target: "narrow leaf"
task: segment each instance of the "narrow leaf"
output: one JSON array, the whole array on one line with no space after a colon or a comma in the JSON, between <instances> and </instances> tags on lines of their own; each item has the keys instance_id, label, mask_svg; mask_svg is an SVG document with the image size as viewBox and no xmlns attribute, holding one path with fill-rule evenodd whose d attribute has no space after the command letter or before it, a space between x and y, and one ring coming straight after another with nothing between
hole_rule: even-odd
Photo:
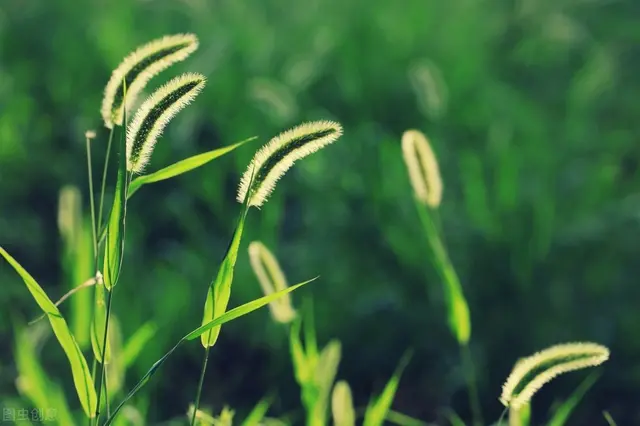
<instances>
[{"instance_id":1,"label":"narrow leaf","mask_svg":"<svg viewBox=\"0 0 640 426\"><path fill-rule=\"evenodd\" d=\"M412 352L408 350L402 358L394 374L388 382L380 396L374 401L369 404L366 411L363 426L382 426L389 410L390 409L398 387L401 375L411 358Z\"/></svg>"},{"instance_id":2,"label":"narrow leaf","mask_svg":"<svg viewBox=\"0 0 640 426\"><path fill-rule=\"evenodd\" d=\"M563 402L560 406L554 413L547 426L564 426L571 414L587 392L595 383L598 379L600 375L599 371L591 374L580 384L569 398Z\"/></svg>"},{"instance_id":3,"label":"narrow leaf","mask_svg":"<svg viewBox=\"0 0 640 426\"><path fill-rule=\"evenodd\" d=\"M135 178L130 184L128 192L128 199L142 186L146 184L162 181L186 173L204 165L215 159L224 155L257 138L257 135L237 143L203 153L195 155L186 159L182 160L155 172Z\"/></svg>"},{"instance_id":4,"label":"narrow leaf","mask_svg":"<svg viewBox=\"0 0 640 426\"><path fill-rule=\"evenodd\" d=\"M39 307L47 314L53 330L68 359L72 372L75 387L82 406L84 411L88 417L93 417L97 400L91 374L86 361L83 355L59 310L29 273L12 257L0 246L0 253L22 278Z\"/></svg>"},{"instance_id":5,"label":"narrow leaf","mask_svg":"<svg viewBox=\"0 0 640 426\"><path fill-rule=\"evenodd\" d=\"M120 143L116 189L113 203L106 229L106 243L103 268L105 288L110 291L116 285L121 269L124 249L125 233L126 201L127 173L126 169L127 161L125 153L126 151L124 131Z\"/></svg>"},{"instance_id":6,"label":"narrow leaf","mask_svg":"<svg viewBox=\"0 0 640 426\"><path fill-rule=\"evenodd\" d=\"M215 327L247 314L298 288L311 282L320 277L315 277L315 278L308 280L267 296L265 296L242 305L229 311L213 320L201 326L184 337L187 340L192 340L197 338L207 331Z\"/></svg>"},{"instance_id":7,"label":"narrow leaf","mask_svg":"<svg viewBox=\"0 0 640 426\"><path fill-rule=\"evenodd\" d=\"M292 291L317 279L317 277L287 288L276 293L252 301L235 308L206 324L192 331L179 340L177 344L173 347L162 357L157 361L151 367L112 413L103 426L107 426L111 424L118 413L125 405L150 379L158 370L159 368L175 350L179 348L184 342L196 339L204 333L213 327L222 325L227 322L234 320L251 312Z\"/></svg>"},{"instance_id":8,"label":"narrow leaf","mask_svg":"<svg viewBox=\"0 0 640 426\"><path fill-rule=\"evenodd\" d=\"M241 425L242 426L259 426L261 422L266 414L272 402L273 397L268 397L263 399L256 405L245 419Z\"/></svg>"},{"instance_id":9,"label":"narrow leaf","mask_svg":"<svg viewBox=\"0 0 640 426\"><path fill-rule=\"evenodd\" d=\"M142 325L129 339L125 345L123 351L124 365L129 368L135 361L146 345L154 336L157 330L156 324L150 321Z\"/></svg>"}]
</instances>

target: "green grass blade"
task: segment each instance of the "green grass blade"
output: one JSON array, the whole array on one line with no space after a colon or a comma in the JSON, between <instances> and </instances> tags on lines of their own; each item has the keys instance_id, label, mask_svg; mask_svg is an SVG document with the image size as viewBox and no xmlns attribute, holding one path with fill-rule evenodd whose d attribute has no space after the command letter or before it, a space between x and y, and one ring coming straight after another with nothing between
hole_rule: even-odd
<instances>
[{"instance_id":1,"label":"green grass blade","mask_svg":"<svg viewBox=\"0 0 640 426\"><path fill-rule=\"evenodd\" d=\"M187 340L192 340L197 338L207 331L215 327L247 314L277 299L287 293L291 292L300 287L314 281L320 277L316 277L309 280L302 282L290 287L244 304L229 311L196 329L183 338Z\"/></svg>"},{"instance_id":2,"label":"green grass blade","mask_svg":"<svg viewBox=\"0 0 640 426\"><path fill-rule=\"evenodd\" d=\"M242 423L241 426L259 426L261 422L265 416L272 402L273 397L268 397L261 400L252 410Z\"/></svg>"},{"instance_id":3,"label":"green grass blade","mask_svg":"<svg viewBox=\"0 0 640 426\"><path fill-rule=\"evenodd\" d=\"M409 416L402 413L391 410L388 411L386 418L387 421L400 426L430 426L431 424Z\"/></svg>"},{"instance_id":4,"label":"green grass blade","mask_svg":"<svg viewBox=\"0 0 640 426\"><path fill-rule=\"evenodd\" d=\"M287 293L292 291L317 279L317 277L288 288L242 305L229 311L217 318L185 335L182 339L154 364L115 409L106 421L103 426L107 426L113 423L114 419L119 412L125 405L150 379L158 370L159 368L175 350L179 348L184 342L196 339L213 327L218 326L238 318L256 310L257 309L266 305Z\"/></svg>"},{"instance_id":5,"label":"green grass blade","mask_svg":"<svg viewBox=\"0 0 640 426\"><path fill-rule=\"evenodd\" d=\"M604 410L603 415L609 426L617 426L616 422L614 420L610 414L606 411L605 412Z\"/></svg>"},{"instance_id":6,"label":"green grass blade","mask_svg":"<svg viewBox=\"0 0 640 426\"><path fill-rule=\"evenodd\" d=\"M371 402L367 408L364 419L363 426L382 426L387 415L390 409L397 390L402 373L411 359L412 351L408 351L402 358L396 370L381 394L376 400Z\"/></svg>"},{"instance_id":7,"label":"green grass blade","mask_svg":"<svg viewBox=\"0 0 640 426\"><path fill-rule=\"evenodd\" d=\"M330 401L331 392L338 369L341 358L341 345L339 341L335 340L331 340L323 349L315 366L315 377L316 390L315 401L312 413L314 424L321 425L325 425Z\"/></svg>"},{"instance_id":8,"label":"green grass blade","mask_svg":"<svg viewBox=\"0 0 640 426\"><path fill-rule=\"evenodd\" d=\"M445 415L448 419L451 425L452 426L466 426L463 420L459 417L457 413L451 410L448 410L445 414Z\"/></svg>"},{"instance_id":9,"label":"green grass blade","mask_svg":"<svg viewBox=\"0 0 640 426\"><path fill-rule=\"evenodd\" d=\"M582 399L588 390L593 386L600 376L600 372L594 372L588 376L581 383L567 400L562 403L555 411L547 426L561 426L565 425L572 412Z\"/></svg>"},{"instance_id":10,"label":"green grass blade","mask_svg":"<svg viewBox=\"0 0 640 426\"><path fill-rule=\"evenodd\" d=\"M311 376L310 364L304 350L300 336L301 320L298 316L291 324L289 335L290 351L292 359L292 363L294 368L294 373L296 380L301 387L308 381Z\"/></svg>"},{"instance_id":11,"label":"green grass blade","mask_svg":"<svg viewBox=\"0 0 640 426\"><path fill-rule=\"evenodd\" d=\"M124 157L124 151L121 150L121 157L119 161L116 189L112 207L107 224L106 235L106 243L103 267L104 283L106 289L110 291L117 282L120 273L124 248L126 203L126 182L127 178L126 169L126 160Z\"/></svg>"},{"instance_id":12,"label":"green grass blade","mask_svg":"<svg viewBox=\"0 0 640 426\"><path fill-rule=\"evenodd\" d=\"M47 315L55 335L58 341L62 347L68 359L72 372L74 384L80 401L84 411L88 417L93 417L95 412L94 410L97 400L94 386L90 371L86 361L79 347L70 331L66 322L58 309L31 275L11 256L0 246L0 253L21 277L38 305Z\"/></svg>"},{"instance_id":13,"label":"green grass blade","mask_svg":"<svg viewBox=\"0 0 640 426\"><path fill-rule=\"evenodd\" d=\"M106 309L106 291L103 283L98 282L95 286L94 295L94 312L91 324L91 345L95 359L102 364L102 358L105 327L106 318L107 314ZM107 338L107 344L105 352L105 356L107 363L110 361L111 356L110 343Z\"/></svg>"},{"instance_id":14,"label":"green grass blade","mask_svg":"<svg viewBox=\"0 0 640 426\"><path fill-rule=\"evenodd\" d=\"M124 365L129 368L135 361L146 345L155 335L157 328L154 322L148 321L141 326L128 340L125 345L123 351Z\"/></svg>"},{"instance_id":15,"label":"green grass blade","mask_svg":"<svg viewBox=\"0 0 640 426\"><path fill-rule=\"evenodd\" d=\"M205 304L202 324L205 324L225 313L231 294L231 286L233 281L234 271L245 222L249 207L248 203L244 203L243 207L231 241L227 249L215 279L209 287ZM211 328L211 332L201 337L201 343L205 348L213 346L217 340L220 332L220 327Z\"/></svg>"},{"instance_id":16,"label":"green grass blade","mask_svg":"<svg viewBox=\"0 0 640 426\"><path fill-rule=\"evenodd\" d=\"M129 198L142 186L146 184L162 181L186 173L204 165L217 158L222 156L251 141L257 139L257 135L234 144L199 154L177 162L160 170L150 174L138 177L132 181L129 187L127 197Z\"/></svg>"}]
</instances>

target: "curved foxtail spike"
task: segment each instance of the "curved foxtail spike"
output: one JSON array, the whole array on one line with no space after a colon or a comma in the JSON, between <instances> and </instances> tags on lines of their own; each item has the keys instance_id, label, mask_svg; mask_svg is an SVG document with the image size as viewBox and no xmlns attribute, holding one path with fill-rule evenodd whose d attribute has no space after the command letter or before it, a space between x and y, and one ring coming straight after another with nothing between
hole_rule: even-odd
<instances>
[{"instance_id":1,"label":"curved foxtail spike","mask_svg":"<svg viewBox=\"0 0 640 426\"><path fill-rule=\"evenodd\" d=\"M276 258L266 246L259 241L254 241L249 244L248 250L251 268L252 268L258 280L263 291L266 296L287 288L288 286L285 276ZM296 312L292 306L290 294L285 295L269 304L270 311L275 321L284 324L291 322L296 316Z\"/></svg>"},{"instance_id":2,"label":"curved foxtail spike","mask_svg":"<svg viewBox=\"0 0 640 426\"><path fill-rule=\"evenodd\" d=\"M441 203L443 187L437 160L427 138L422 132L413 129L405 131L402 137L402 146L403 156L414 192L416 198L421 202L428 205L433 208L437 208Z\"/></svg>"},{"instance_id":3,"label":"curved foxtail spike","mask_svg":"<svg viewBox=\"0 0 640 426\"><path fill-rule=\"evenodd\" d=\"M107 128L112 129L114 125L122 125L125 102L123 96L123 82L126 83L126 110L130 111L137 97L151 78L171 65L185 59L198 48L198 38L193 34L177 34L160 38L141 46L127 56L113 72L104 92L101 110L102 117Z\"/></svg>"},{"instance_id":4,"label":"curved foxtail spike","mask_svg":"<svg viewBox=\"0 0 640 426\"><path fill-rule=\"evenodd\" d=\"M511 373L504 384L500 400L504 406L516 409L529 402L534 394L545 384L560 374L579 369L600 365L609 358L609 349L601 345L588 342L577 342L555 345L516 362Z\"/></svg>"},{"instance_id":5,"label":"curved foxtail spike","mask_svg":"<svg viewBox=\"0 0 640 426\"><path fill-rule=\"evenodd\" d=\"M242 203L250 188L249 206L259 207L264 204L275 187L277 182L296 161L313 153L338 139L343 134L343 129L339 123L331 121L316 121L302 124L280 134L272 139L256 153L241 179L237 197L237 201ZM251 175L254 165L256 172L250 189Z\"/></svg>"},{"instance_id":6,"label":"curved foxtail spike","mask_svg":"<svg viewBox=\"0 0 640 426\"><path fill-rule=\"evenodd\" d=\"M203 75L194 73L187 73L173 79L157 90L141 105L127 130L126 146L127 156L127 171L141 173L149 160L156 142L168 122L181 110L191 102L204 87L206 80Z\"/></svg>"}]
</instances>

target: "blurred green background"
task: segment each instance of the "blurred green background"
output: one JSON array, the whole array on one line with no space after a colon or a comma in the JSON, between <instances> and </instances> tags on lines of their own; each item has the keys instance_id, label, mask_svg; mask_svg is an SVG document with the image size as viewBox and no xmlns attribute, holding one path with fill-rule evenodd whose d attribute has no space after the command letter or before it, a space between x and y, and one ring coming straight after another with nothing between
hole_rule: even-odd
<instances>
[{"instance_id":1,"label":"blurred green background","mask_svg":"<svg viewBox=\"0 0 640 426\"><path fill-rule=\"evenodd\" d=\"M400 149L402 131L417 127L429 136L439 159L446 190L440 212L445 239L470 304L473 327L471 342L485 418L495 422L501 411L499 388L517 358L562 341L591 340L610 346L613 356L570 422L577 425L604 424L600 413L606 408L621 425L640 424L640 181L639 176L640 2L633 0L340 0L268 1L146 0L142 1L4 0L0 3L0 243L57 299L73 284L64 279L56 215L59 189L68 184L80 186L88 215L84 131L96 128L94 171L98 182L107 134L98 114L103 90L112 70L134 47L165 34L193 31L201 41L197 53L151 80L148 92L182 71L199 71L209 78L203 94L168 126L153 155L150 171L191 155L257 135L260 139L185 176L145 187L129 204L123 275L115 293L114 308L126 336L152 318L160 330L127 376L128 388L186 332L199 325L206 289L230 238L240 206L234 199L239 179L255 150L278 132L308 119L333 119L342 123L346 133L337 143L299 163L282 180L267 205L250 213L233 288L232 307L260 296L260 289L248 263L246 245L260 238L280 260L291 283L321 275L321 279L292 296L299 307L306 295L313 298L320 343L334 337L343 342L343 359L338 376L351 382L357 406L364 406L371 394L379 392L407 347L416 352L401 381L394 409L424 420L441 422L447 406L470 419L457 345L446 326L440 282L431 268ZM218 413L226 403L244 414L268 391L278 394L270 415L302 415L285 333L263 310L225 326L211 357L202 403ZM194 396L203 349L195 342L181 349L150 383L149 425L183 415ZM12 322L24 323L40 313L24 285L5 261L0 264L0 401L16 397ZM553 405L567 397L587 373L575 373L550 384L533 401L534 420L542 422ZM41 355L51 377L69 389L69 402L77 407L65 358L51 338Z\"/></svg>"}]
</instances>

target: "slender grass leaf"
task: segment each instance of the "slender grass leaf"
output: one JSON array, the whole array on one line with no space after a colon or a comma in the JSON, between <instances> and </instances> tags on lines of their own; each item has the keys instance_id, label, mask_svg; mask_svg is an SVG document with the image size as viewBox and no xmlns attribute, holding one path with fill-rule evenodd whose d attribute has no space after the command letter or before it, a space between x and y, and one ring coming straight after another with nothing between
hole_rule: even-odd
<instances>
[{"instance_id":1,"label":"slender grass leaf","mask_svg":"<svg viewBox=\"0 0 640 426\"><path fill-rule=\"evenodd\" d=\"M149 321L143 324L129 339L124 346L123 353L124 363L125 367L129 367L133 364L148 342L156 335L157 327L154 322Z\"/></svg>"},{"instance_id":2,"label":"slender grass leaf","mask_svg":"<svg viewBox=\"0 0 640 426\"><path fill-rule=\"evenodd\" d=\"M153 173L137 177L131 182L128 191L128 199L139 189L146 184L162 181L186 173L204 165L217 158L222 156L251 141L255 140L258 136L254 136L237 143L193 156L175 163Z\"/></svg>"},{"instance_id":3,"label":"slender grass leaf","mask_svg":"<svg viewBox=\"0 0 640 426\"><path fill-rule=\"evenodd\" d=\"M86 361L78 345L70 331L65 320L58 309L31 275L11 256L0 246L0 253L21 277L38 305L47 315L55 335L58 341L62 347L68 359L72 372L74 384L80 401L84 411L88 417L93 417L97 400L94 386L90 371Z\"/></svg>"},{"instance_id":4,"label":"slender grass leaf","mask_svg":"<svg viewBox=\"0 0 640 426\"><path fill-rule=\"evenodd\" d=\"M104 280L105 288L110 291L116 285L121 269L123 257L125 238L125 229L127 182L127 172L126 143L124 131L122 133L119 148L118 170L116 188L113 202L106 229L106 243L103 268Z\"/></svg>"},{"instance_id":5,"label":"slender grass leaf","mask_svg":"<svg viewBox=\"0 0 640 426\"><path fill-rule=\"evenodd\" d=\"M56 418L60 424L73 424L74 421L68 406L63 390L58 384L51 381L45 372L37 357L35 350L36 343L32 337L36 328L21 329L16 327L15 332L16 340L14 348L15 361L18 377L16 381L16 385L20 393L31 401L34 407L41 407L45 410L55 410L56 414Z\"/></svg>"},{"instance_id":6,"label":"slender grass leaf","mask_svg":"<svg viewBox=\"0 0 640 426\"><path fill-rule=\"evenodd\" d=\"M616 423L610 414L606 410L605 412L604 410L603 415L609 426L617 426Z\"/></svg>"},{"instance_id":7,"label":"slender grass leaf","mask_svg":"<svg viewBox=\"0 0 640 426\"><path fill-rule=\"evenodd\" d=\"M302 345L302 342L300 336L301 322L301 318L296 318L291 325L289 337L290 345L290 349L295 376L296 380L301 386L309 380L311 376L311 369L309 363Z\"/></svg>"},{"instance_id":8,"label":"slender grass leaf","mask_svg":"<svg viewBox=\"0 0 640 426\"><path fill-rule=\"evenodd\" d=\"M106 292L103 281L101 280L95 285L94 296L94 308L93 317L91 323L91 345L95 359L102 364L102 355L104 351L106 363L109 363L111 356L110 343L107 338L107 343L106 350L103 351L104 336L105 330L105 324L107 315L106 308Z\"/></svg>"},{"instance_id":9,"label":"slender grass leaf","mask_svg":"<svg viewBox=\"0 0 640 426\"><path fill-rule=\"evenodd\" d=\"M386 420L399 426L431 426L432 424L414 418L399 412L391 410L390 409L386 416Z\"/></svg>"},{"instance_id":10,"label":"slender grass leaf","mask_svg":"<svg viewBox=\"0 0 640 426\"><path fill-rule=\"evenodd\" d=\"M317 279L316 277L283 290L247 303L233 309L204 325L199 327L186 335L178 341L179 342L157 361L152 366L117 407L106 421L103 426L107 426L113 423L114 419L119 412L125 405L150 379L158 370L163 363L167 360L169 356L185 342L196 339L209 330L214 327L219 326L252 312L266 305L274 300L307 284Z\"/></svg>"},{"instance_id":11,"label":"slender grass leaf","mask_svg":"<svg viewBox=\"0 0 640 426\"><path fill-rule=\"evenodd\" d=\"M369 403L365 415L363 426L382 426L387 415L390 409L397 390L402 373L412 357L412 351L407 351L400 361L400 362L396 370L379 397L375 400Z\"/></svg>"},{"instance_id":12,"label":"slender grass leaf","mask_svg":"<svg viewBox=\"0 0 640 426\"><path fill-rule=\"evenodd\" d=\"M319 278L318 276L314 278L303 282L269 295L265 296L242 305L231 310L203 325L190 333L184 337L187 340L192 340L197 338L207 331L215 327L247 314L294 290Z\"/></svg>"},{"instance_id":13,"label":"slender grass leaf","mask_svg":"<svg viewBox=\"0 0 640 426\"><path fill-rule=\"evenodd\" d=\"M249 207L248 196L244 204L233 235L220 266L215 279L210 285L207 294L205 304L202 324L205 324L225 313L231 293L231 287L233 280L234 271L245 222ZM201 342L204 347L210 347L214 345L220 333L220 327L214 327L212 331L201 337Z\"/></svg>"},{"instance_id":14,"label":"slender grass leaf","mask_svg":"<svg viewBox=\"0 0 640 426\"><path fill-rule=\"evenodd\" d=\"M265 416L268 410L272 403L273 397L268 397L261 400L252 410L242 423L241 426L260 426L261 422Z\"/></svg>"},{"instance_id":15,"label":"slender grass leaf","mask_svg":"<svg viewBox=\"0 0 640 426\"><path fill-rule=\"evenodd\" d=\"M466 426L464 422L458 415L458 414L451 410L448 410L445 414L451 424L451 426Z\"/></svg>"},{"instance_id":16,"label":"slender grass leaf","mask_svg":"<svg viewBox=\"0 0 640 426\"><path fill-rule=\"evenodd\" d=\"M587 392L595 383L601 374L599 372L595 372L586 377L576 389L570 397L560 405L560 406L554 413L547 426L564 426L571 414Z\"/></svg>"}]
</instances>

